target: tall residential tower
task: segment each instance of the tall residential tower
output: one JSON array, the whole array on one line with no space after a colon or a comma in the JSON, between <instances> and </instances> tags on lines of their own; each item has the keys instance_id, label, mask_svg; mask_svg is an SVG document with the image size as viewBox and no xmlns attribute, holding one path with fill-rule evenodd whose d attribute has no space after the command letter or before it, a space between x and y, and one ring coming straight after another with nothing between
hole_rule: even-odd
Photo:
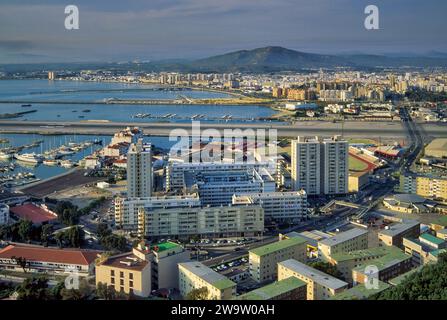
<instances>
[{"instance_id":1,"label":"tall residential tower","mask_svg":"<svg viewBox=\"0 0 447 320\"><path fill-rule=\"evenodd\" d=\"M142 139L139 139L137 143L131 145L127 157L127 196L130 198L137 198L150 197L152 194L152 166L151 157L152 159L151 145L144 145Z\"/></svg>"},{"instance_id":2,"label":"tall residential tower","mask_svg":"<svg viewBox=\"0 0 447 320\"><path fill-rule=\"evenodd\" d=\"M304 189L308 195L333 194L344 194L348 193L348 175L349 171L348 158L348 152L349 146L347 141L342 140L335 136L327 139L320 139L317 137L310 138L298 137L298 139L292 141L291 156L292 154L292 181L294 190L299 190Z\"/></svg>"}]
</instances>

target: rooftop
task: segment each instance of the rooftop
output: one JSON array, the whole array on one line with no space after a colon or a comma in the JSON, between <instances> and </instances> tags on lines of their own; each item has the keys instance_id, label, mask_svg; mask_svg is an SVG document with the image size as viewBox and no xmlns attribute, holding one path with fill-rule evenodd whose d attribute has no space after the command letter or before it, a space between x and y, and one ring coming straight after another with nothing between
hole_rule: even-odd
<instances>
[{"instance_id":1,"label":"rooftop","mask_svg":"<svg viewBox=\"0 0 447 320\"><path fill-rule=\"evenodd\" d=\"M383 256L392 253L393 249L393 247L376 247L374 248L366 249L362 250L358 250L350 252L342 252L331 255L331 259L337 262L348 261L346 260L356 259L360 259L364 258L373 257Z\"/></svg>"},{"instance_id":2,"label":"rooftop","mask_svg":"<svg viewBox=\"0 0 447 320\"><path fill-rule=\"evenodd\" d=\"M237 300L266 300L273 299L281 295L296 289L307 285L305 282L295 277L290 277L273 283L242 295L237 298Z\"/></svg>"},{"instance_id":3,"label":"rooftop","mask_svg":"<svg viewBox=\"0 0 447 320\"><path fill-rule=\"evenodd\" d=\"M368 233L368 231L363 229L358 228L354 228L349 230L348 231L342 232L330 238L320 241L319 244L322 244L328 246L338 245L339 244L354 238Z\"/></svg>"},{"instance_id":4,"label":"rooftop","mask_svg":"<svg viewBox=\"0 0 447 320\"><path fill-rule=\"evenodd\" d=\"M447 216L444 216L440 217L431 223L439 225L446 227L447 227Z\"/></svg>"},{"instance_id":5,"label":"rooftop","mask_svg":"<svg viewBox=\"0 0 447 320\"><path fill-rule=\"evenodd\" d=\"M379 285L377 289L366 288L364 284L360 284L353 287L349 289L337 294L330 299L334 300L361 300L366 299L371 296L375 294L390 288L390 285L381 281L379 281Z\"/></svg>"},{"instance_id":6,"label":"rooftop","mask_svg":"<svg viewBox=\"0 0 447 320\"><path fill-rule=\"evenodd\" d=\"M27 204L10 208L10 212L12 213L21 219L30 221L35 224L40 223L51 221L57 219L57 215L40 207L30 203L31 204Z\"/></svg>"},{"instance_id":7,"label":"rooftop","mask_svg":"<svg viewBox=\"0 0 447 320\"><path fill-rule=\"evenodd\" d=\"M392 285L396 286L400 284L407 278L411 275L421 270L423 266L416 268L409 271L396 277L389 280L389 283Z\"/></svg>"},{"instance_id":8,"label":"rooftop","mask_svg":"<svg viewBox=\"0 0 447 320\"><path fill-rule=\"evenodd\" d=\"M75 249L64 249L18 244L12 244L0 250L0 259L10 259L13 257L22 257L29 261L36 261L67 264L82 265L90 265L98 256L102 252L98 251Z\"/></svg>"},{"instance_id":9,"label":"rooftop","mask_svg":"<svg viewBox=\"0 0 447 320\"><path fill-rule=\"evenodd\" d=\"M153 245L151 245L151 250L157 252L161 252L178 248L180 246L176 243L167 241L165 242L160 243Z\"/></svg>"},{"instance_id":10,"label":"rooftop","mask_svg":"<svg viewBox=\"0 0 447 320\"><path fill-rule=\"evenodd\" d=\"M108 266L116 268L136 271L140 271L144 269L149 263L149 262L138 258L138 257L131 253L125 253L127 254L122 254L114 256L109 257L109 258L101 263L101 265Z\"/></svg>"},{"instance_id":11,"label":"rooftop","mask_svg":"<svg viewBox=\"0 0 447 320\"><path fill-rule=\"evenodd\" d=\"M445 240L438 238L430 234L426 233L420 235L420 239L427 241L436 245L440 245L446 242L445 241Z\"/></svg>"},{"instance_id":12,"label":"rooftop","mask_svg":"<svg viewBox=\"0 0 447 320\"><path fill-rule=\"evenodd\" d=\"M334 289L334 290L342 288L347 286L349 284L336 278L311 267L294 259L290 259L279 263L278 264L308 278L310 278L314 281L328 288Z\"/></svg>"},{"instance_id":13,"label":"rooftop","mask_svg":"<svg viewBox=\"0 0 447 320\"><path fill-rule=\"evenodd\" d=\"M418 225L420 225L420 222L416 220L405 220L400 223L396 223L392 225L391 225L389 229L385 229L380 231L379 234L381 234L389 236L395 236L400 234Z\"/></svg>"},{"instance_id":14,"label":"rooftop","mask_svg":"<svg viewBox=\"0 0 447 320\"><path fill-rule=\"evenodd\" d=\"M211 285L217 288L217 289L222 290L236 286L236 283L235 283L224 276L214 271L210 268L206 266L199 262L188 262L184 263L179 263L179 266L187 270Z\"/></svg>"},{"instance_id":15,"label":"rooftop","mask_svg":"<svg viewBox=\"0 0 447 320\"><path fill-rule=\"evenodd\" d=\"M406 260L411 259L411 256L404 253L403 251L396 247L389 247L391 252L381 257L376 259L370 260L352 269L360 273L364 272L366 267L372 265L376 266L380 272L398 263L402 262Z\"/></svg>"},{"instance_id":16,"label":"rooftop","mask_svg":"<svg viewBox=\"0 0 447 320\"><path fill-rule=\"evenodd\" d=\"M259 256L263 256L285 249L307 242L306 239L300 236L294 236L294 237L287 239L279 241L260 247L250 250L249 252Z\"/></svg>"}]
</instances>

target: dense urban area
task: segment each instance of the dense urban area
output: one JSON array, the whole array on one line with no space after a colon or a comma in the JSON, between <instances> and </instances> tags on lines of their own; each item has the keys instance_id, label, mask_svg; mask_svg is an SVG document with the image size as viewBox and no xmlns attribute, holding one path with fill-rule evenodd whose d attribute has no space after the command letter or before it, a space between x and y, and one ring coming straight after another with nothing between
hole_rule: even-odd
<instances>
[{"instance_id":1,"label":"dense urban area","mask_svg":"<svg viewBox=\"0 0 447 320\"><path fill-rule=\"evenodd\" d=\"M107 97L93 102L111 110L125 104L132 114L118 121L90 117L92 101L59 96L54 99L38 100L39 91L30 98L0 96L0 105L16 105L20 111L0 114L0 299L38 300L151 299L190 300L292 300L447 299L447 108L447 74L444 69L390 68L357 71L351 68L313 69L301 72L247 73L197 73L125 71L107 68L75 71L65 67L57 70L0 72L1 81L42 81L52 83L114 83L128 85L107 92ZM205 111L185 116L172 113L153 114L151 107L172 106L206 106L209 110L229 106L243 110L243 115L210 115ZM44 106L56 104L66 108L82 105L76 120L30 118L43 112ZM185 129L181 148L160 146L151 139L166 137L175 128ZM191 125L198 122L205 128L215 128L212 139L208 133L198 136L191 135ZM89 138L44 144L40 137L85 136ZM37 137L30 142L12 145L10 136L26 135ZM274 111L268 116L251 116L253 105ZM40 177L36 168L59 169L55 174ZM170 94L144 98L139 95L147 91ZM251 134L258 128L265 129L267 139ZM225 129L240 129L234 136L226 137ZM147 112L132 112L133 106L146 106ZM25 163L26 171L17 171Z\"/></svg>"}]
</instances>

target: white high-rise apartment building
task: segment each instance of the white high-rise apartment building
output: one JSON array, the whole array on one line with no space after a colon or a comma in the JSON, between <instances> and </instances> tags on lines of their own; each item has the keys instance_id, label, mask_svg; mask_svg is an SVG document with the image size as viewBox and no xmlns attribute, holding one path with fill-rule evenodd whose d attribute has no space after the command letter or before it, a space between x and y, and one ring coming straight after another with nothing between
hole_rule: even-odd
<instances>
[{"instance_id":1,"label":"white high-rise apartment building","mask_svg":"<svg viewBox=\"0 0 447 320\"><path fill-rule=\"evenodd\" d=\"M152 194L152 166L151 157L152 159L151 145L144 145L142 139L139 139L137 143L131 145L128 152L127 159L127 196L130 198L137 198L150 197Z\"/></svg>"},{"instance_id":2,"label":"white high-rise apartment building","mask_svg":"<svg viewBox=\"0 0 447 320\"><path fill-rule=\"evenodd\" d=\"M292 172L292 184L295 190L299 190L304 189L308 195L317 195L321 193L321 154L320 156L321 151L320 142L317 137L311 138L298 137L298 140L293 140L291 144Z\"/></svg>"},{"instance_id":3,"label":"white high-rise apartment building","mask_svg":"<svg viewBox=\"0 0 447 320\"><path fill-rule=\"evenodd\" d=\"M348 193L348 176L349 172L348 153L349 146L347 141L343 140L336 136L331 138L321 140L317 137L311 138L306 138L300 137L296 140L292 141L292 182L295 190L299 190L304 189L308 195L331 194L343 194Z\"/></svg>"},{"instance_id":4,"label":"white high-rise apartment building","mask_svg":"<svg viewBox=\"0 0 447 320\"><path fill-rule=\"evenodd\" d=\"M347 141L341 140L337 137L322 140L323 148L323 162L324 168L323 175L324 179L322 179L323 185L322 191L326 194L344 194L348 193L349 159L349 154L348 152L349 146Z\"/></svg>"}]
</instances>

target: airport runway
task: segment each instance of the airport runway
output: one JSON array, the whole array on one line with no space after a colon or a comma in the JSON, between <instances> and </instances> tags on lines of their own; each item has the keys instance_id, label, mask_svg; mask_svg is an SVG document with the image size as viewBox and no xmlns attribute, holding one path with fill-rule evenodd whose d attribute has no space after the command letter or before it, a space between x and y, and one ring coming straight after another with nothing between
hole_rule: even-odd
<instances>
[{"instance_id":1,"label":"airport runway","mask_svg":"<svg viewBox=\"0 0 447 320\"><path fill-rule=\"evenodd\" d=\"M402 126L401 122L387 122L347 121L342 126L342 122L306 121L294 124L264 123L200 123L200 130L213 129L217 130L222 133L226 129L232 130L237 129L244 130L248 129L257 130L263 130L276 129L279 137L294 137L300 135L321 135L325 136L332 135L341 135L349 137L388 138L401 139L406 138L407 134ZM119 130L131 126L137 126L141 128L145 134L156 136L169 136L176 128L175 135L180 136L192 135L191 123L177 123L149 122L145 123L135 122L107 122L93 121L71 122L20 121L4 120L0 122L0 132L5 133L28 133L51 134L80 134L103 135L113 134ZM447 124L421 124L427 136L432 137L447 137Z\"/></svg>"}]
</instances>

